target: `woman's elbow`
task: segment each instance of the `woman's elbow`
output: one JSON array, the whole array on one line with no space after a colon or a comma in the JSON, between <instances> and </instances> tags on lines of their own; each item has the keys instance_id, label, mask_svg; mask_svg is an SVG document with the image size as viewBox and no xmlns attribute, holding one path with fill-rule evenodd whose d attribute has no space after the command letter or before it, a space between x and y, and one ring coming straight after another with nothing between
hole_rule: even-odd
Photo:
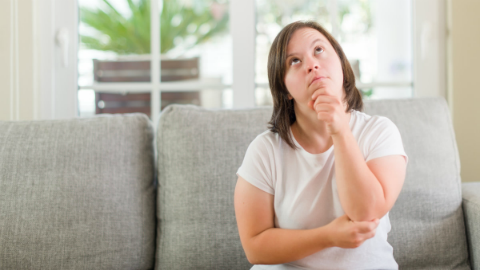
<instances>
[{"instance_id":1,"label":"woman's elbow","mask_svg":"<svg viewBox=\"0 0 480 270\"><path fill-rule=\"evenodd\" d=\"M353 221L360 222L367 221L371 221L379 217L373 213L361 212L357 212L359 213L352 213L348 214L347 212L347 216Z\"/></svg>"},{"instance_id":2,"label":"woman's elbow","mask_svg":"<svg viewBox=\"0 0 480 270\"><path fill-rule=\"evenodd\" d=\"M247 255L247 260L248 260L250 264L255 265L260 264L264 265L273 264L276 264L270 261L269 261L262 257L257 254L249 254L251 255Z\"/></svg>"},{"instance_id":3,"label":"woman's elbow","mask_svg":"<svg viewBox=\"0 0 480 270\"><path fill-rule=\"evenodd\" d=\"M266 255L269 256L261 251L265 251L265 247L263 247L258 243L259 242L255 243L252 238L249 244L243 245L243 248L246 256L249 263L253 265L260 264L270 264L273 262L269 262L266 258Z\"/></svg>"},{"instance_id":4,"label":"woman's elbow","mask_svg":"<svg viewBox=\"0 0 480 270\"><path fill-rule=\"evenodd\" d=\"M259 264L261 264L261 261L260 263L258 259L251 255L249 255L251 256L247 255L247 260L248 260L250 264L254 265Z\"/></svg>"},{"instance_id":5,"label":"woman's elbow","mask_svg":"<svg viewBox=\"0 0 480 270\"><path fill-rule=\"evenodd\" d=\"M242 244L246 257L250 264L254 265L257 264L261 264L260 260L259 262L259 257L253 245L254 245L253 241L252 241L253 239L248 240L250 241L246 241L243 243Z\"/></svg>"},{"instance_id":6,"label":"woman's elbow","mask_svg":"<svg viewBox=\"0 0 480 270\"><path fill-rule=\"evenodd\" d=\"M259 264L267 264L266 262L262 260L261 256L252 250L248 250L244 249L247 259L248 260L250 264L254 265Z\"/></svg>"},{"instance_id":7,"label":"woman's elbow","mask_svg":"<svg viewBox=\"0 0 480 270\"><path fill-rule=\"evenodd\" d=\"M384 205L377 207L372 207L365 209L356 209L356 211L350 211L350 213L346 213L349 218L353 221L359 221L357 222L366 221L371 221L375 219L381 219L388 211Z\"/></svg>"}]
</instances>

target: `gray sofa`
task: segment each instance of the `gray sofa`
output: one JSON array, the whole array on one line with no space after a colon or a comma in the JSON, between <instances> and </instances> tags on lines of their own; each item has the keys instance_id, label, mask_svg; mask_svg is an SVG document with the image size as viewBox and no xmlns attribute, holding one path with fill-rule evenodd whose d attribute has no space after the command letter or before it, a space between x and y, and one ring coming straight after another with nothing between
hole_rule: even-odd
<instances>
[{"instance_id":1,"label":"gray sofa","mask_svg":"<svg viewBox=\"0 0 480 270\"><path fill-rule=\"evenodd\" d=\"M0 122L0 269L246 269L250 267L239 241L233 205L233 193L237 178L235 173L242 161L247 147L257 134L265 130L272 108L260 108L241 110L207 110L192 106L173 105L164 110L156 129L144 114L104 115L83 119L43 121ZM399 127L409 159L405 184L396 204L390 213L392 228L389 239L401 269L471 269L480 269L480 185L463 183L463 203L459 158L448 107L442 98L366 101L365 113L387 116Z\"/></svg>"}]
</instances>

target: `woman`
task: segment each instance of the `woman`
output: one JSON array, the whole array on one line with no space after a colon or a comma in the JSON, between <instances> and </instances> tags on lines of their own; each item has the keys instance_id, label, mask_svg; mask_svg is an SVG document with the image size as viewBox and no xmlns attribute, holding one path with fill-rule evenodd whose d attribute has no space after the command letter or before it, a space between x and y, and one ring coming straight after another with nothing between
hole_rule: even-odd
<instances>
[{"instance_id":1,"label":"woman","mask_svg":"<svg viewBox=\"0 0 480 270\"><path fill-rule=\"evenodd\" d=\"M274 107L269 130L257 136L248 149L243 162L237 173L238 179L235 191L235 209L240 238L248 260L255 265L252 269L399 269L393 257L393 250L387 241L387 234L390 230L388 212L393 206L402 188L408 159L404 151L400 134L395 124L385 117L371 116L361 112L363 105L359 91L355 87L354 75L345 55L336 40L320 26L313 22L294 22L283 29L273 42L268 59L268 72Z\"/></svg>"}]
</instances>

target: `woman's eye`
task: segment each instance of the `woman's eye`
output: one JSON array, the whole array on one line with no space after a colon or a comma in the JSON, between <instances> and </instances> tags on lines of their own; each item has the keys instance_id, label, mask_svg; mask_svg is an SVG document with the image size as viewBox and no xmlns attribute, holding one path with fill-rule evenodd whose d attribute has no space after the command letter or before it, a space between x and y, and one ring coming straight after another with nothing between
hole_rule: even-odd
<instances>
[{"instance_id":1,"label":"woman's eye","mask_svg":"<svg viewBox=\"0 0 480 270\"><path fill-rule=\"evenodd\" d=\"M315 54L318 54L323 52L324 51L323 48L319 47L316 47L315 50Z\"/></svg>"},{"instance_id":2,"label":"woman's eye","mask_svg":"<svg viewBox=\"0 0 480 270\"><path fill-rule=\"evenodd\" d=\"M290 65L294 65L299 63L301 61L297 58L295 58L290 61Z\"/></svg>"}]
</instances>

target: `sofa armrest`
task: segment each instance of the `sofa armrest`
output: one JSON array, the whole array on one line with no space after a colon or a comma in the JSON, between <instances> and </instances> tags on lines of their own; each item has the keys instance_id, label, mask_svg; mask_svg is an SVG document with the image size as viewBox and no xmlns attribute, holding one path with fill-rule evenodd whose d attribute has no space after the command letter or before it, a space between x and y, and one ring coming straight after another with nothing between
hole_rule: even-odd
<instances>
[{"instance_id":1,"label":"sofa armrest","mask_svg":"<svg viewBox=\"0 0 480 270\"><path fill-rule=\"evenodd\" d=\"M468 246L469 250L469 256L471 264L472 269L480 269L480 182L469 182L465 183L462 183L462 189L463 207L465 222Z\"/></svg>"}]
</instances>

